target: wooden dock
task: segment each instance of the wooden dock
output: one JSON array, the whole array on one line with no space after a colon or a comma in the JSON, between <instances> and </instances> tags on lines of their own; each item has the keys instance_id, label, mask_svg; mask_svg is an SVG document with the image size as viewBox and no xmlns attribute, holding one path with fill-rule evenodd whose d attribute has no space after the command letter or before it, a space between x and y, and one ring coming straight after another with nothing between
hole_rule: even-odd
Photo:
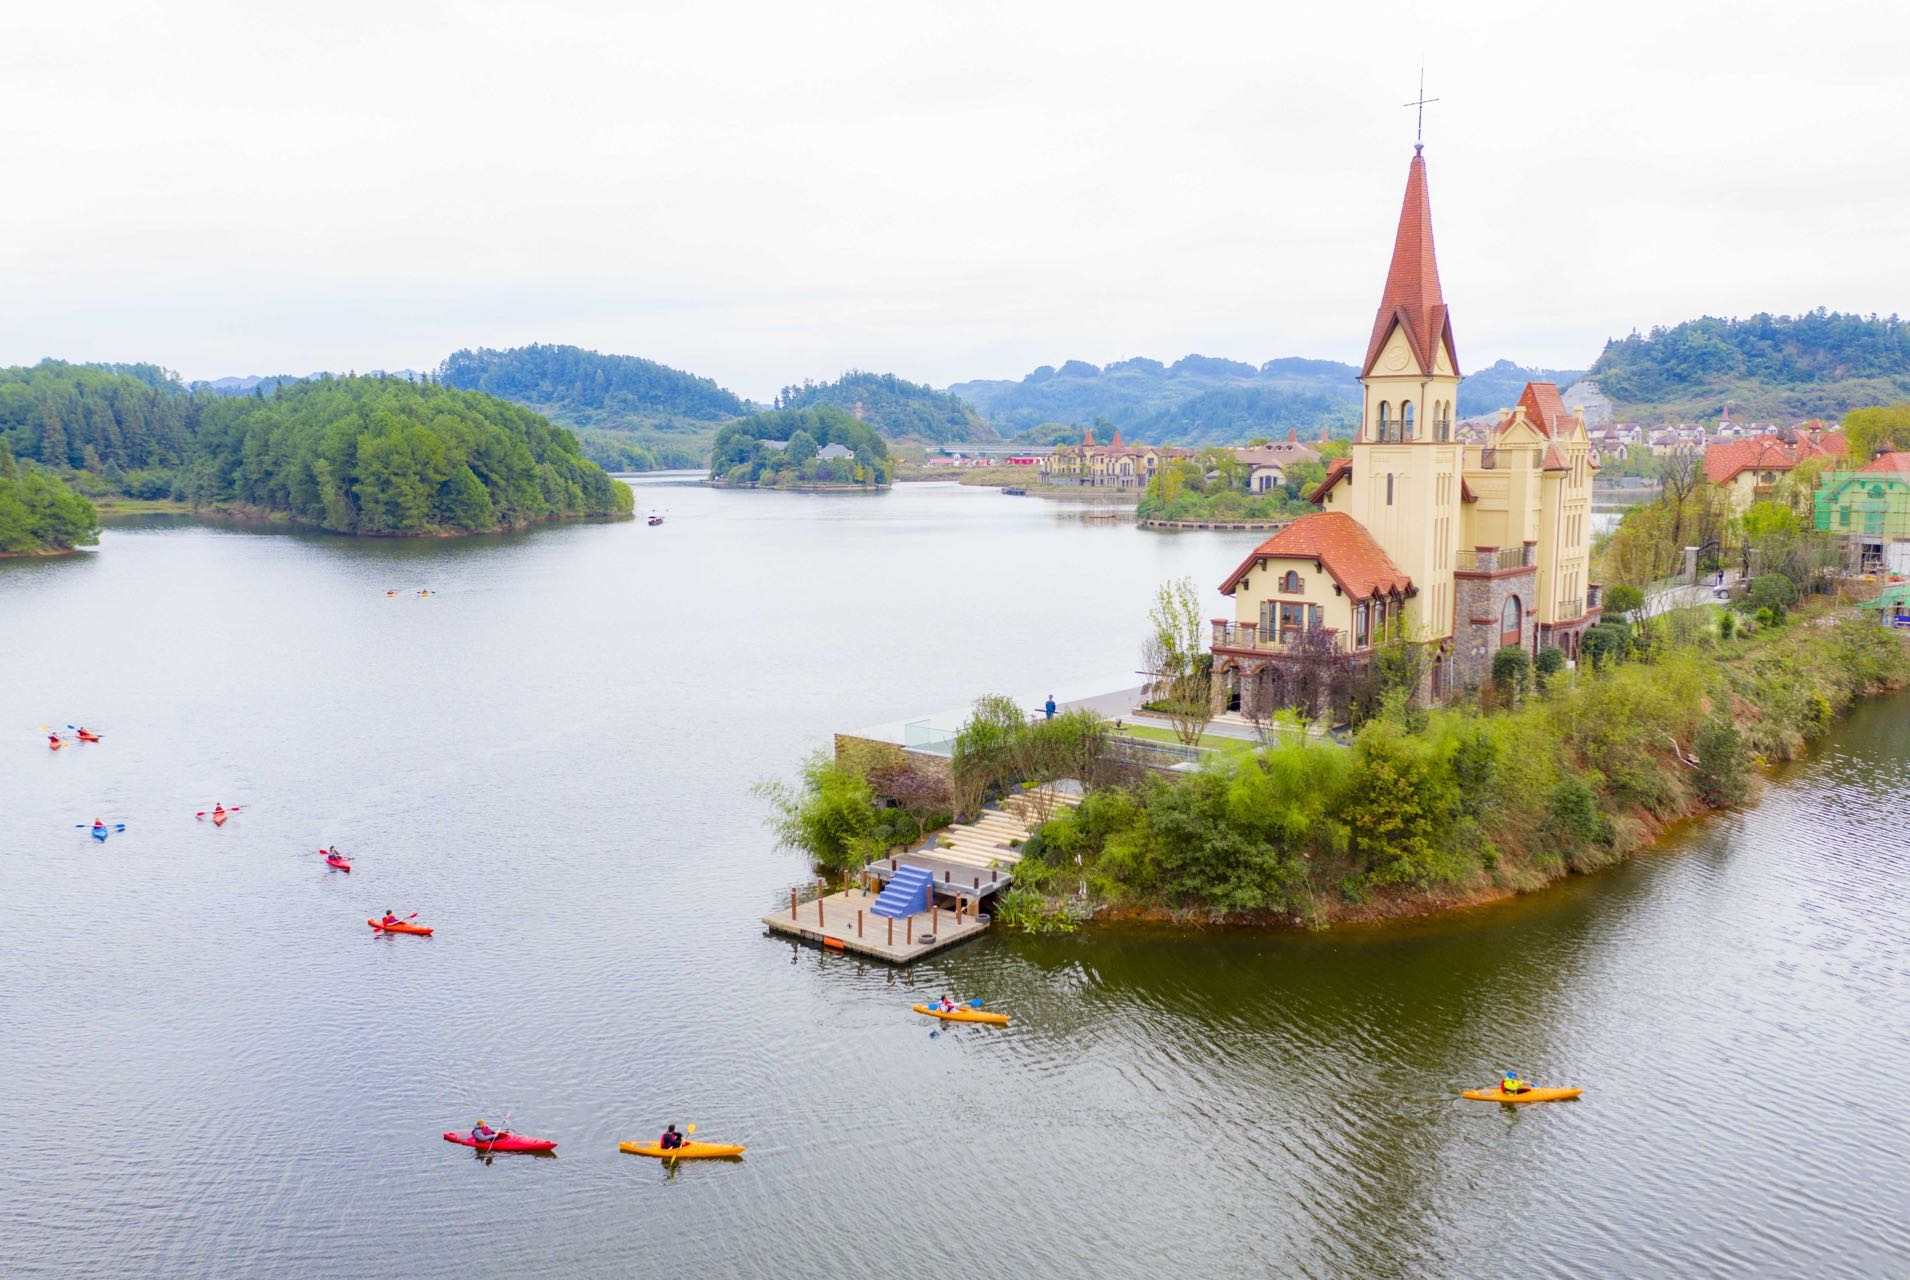
<instances>
[{"instance_id":1,"label":"wooden dock","mask_svg":"<svg viewBox=\"0 0 1910 1280\"><path fill-rule=\"evenodd\" d=\"M822 897L763 917L763 923L774 932L799 938L829 949L862 955L897 964L909 963L986 932L990 923L965 908L959 918L952 907L940 905L899 921L869 914L877 896L858 888Z\"/></svg>"}]
</instances>

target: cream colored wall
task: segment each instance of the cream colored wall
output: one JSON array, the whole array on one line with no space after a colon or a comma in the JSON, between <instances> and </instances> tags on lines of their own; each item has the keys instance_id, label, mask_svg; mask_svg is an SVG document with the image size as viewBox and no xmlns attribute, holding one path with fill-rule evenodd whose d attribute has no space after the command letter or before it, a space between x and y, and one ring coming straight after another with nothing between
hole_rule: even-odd
<instances>
[{"instance_id":1,"label":"cream colored wall","mask_svg":"<svg viewBox=\"0 0 1910 1280\"><path fill-rule=\"evenodd\" d=\"M1461 531L1460 473L1461 445L1417 443L1379 444L1360 442L1353 446L1353 467L1346 510L1362 525L1419 591L1407 604L1406 619L1409 632L1433 641L1452 634L1452 574ZM1387 476L1393 478L1393 502L1387 503Z\"/></svg>"},{"instance_id":2,"label":"cream colored wall","mask_svg":"<svg viewBox=\"0 0 1910 1280\"><path fill-rule=\"evenodd\" d=\"M1570 469L1547 474L1542 488L1538 553L1539 585L1538 618L1543 623L1571 622L1583 614L1590 569L1592 449L1581 425L1575 424L1553 441Z\"/></svg>"},{"instance_id":3,"label":"cream colored wall","mask_svg":"<svg viewBox=\"0 0 1910 1280\"><path fill-rule=\"evenodd\" d=\"M1414 404L1414 440L1433 440L1433 426L1443 408L1447 420L1454 420L1458 383L1442 344L1436 350L1434 376L1422 376L1403 330L1395 326L1376 360L1373 373L1364 379L1362 436L1367 439L1377 439L1379 404L1388 403L1393 420L1402 417L1402 404ZM1391 371L1394 364L1399 364L1399 372Z\"/></svg>"},{"instance_id":4,"label":"cream colored wall","mask_svg":"<svg viewBox=\"0 0 1910 1280\"><path fill-rule=\"evenodd\" d=\"M1343 593L1336 593L1334 579L1323 567L1316 571L1314 559L1267 558L1263 567L1257 566L1237 584L1234 593L1237 622L1260 623L1262 602L1268 600L1316 605L1322 609L1322 625L1351 635L1352 603ZM1279 590L1279 581L1289 569L1300 574L1302 590L1296 593Z\"/></svg>"},{"instance_id":5,"label":"cream colored wall","mask_svg":"<svg viewBox=\"0 0 1910 1280\"><path fill-rule=\"evenodd\" d=\"M1740 472L1723 486L1734 513L1741 514L1757 500L1756 490L1762 485L1762 470L1746 470ZM1772 473L1780 479L1788 473L1784 470L1776 470Z\"/></svg>"}]
</instances>

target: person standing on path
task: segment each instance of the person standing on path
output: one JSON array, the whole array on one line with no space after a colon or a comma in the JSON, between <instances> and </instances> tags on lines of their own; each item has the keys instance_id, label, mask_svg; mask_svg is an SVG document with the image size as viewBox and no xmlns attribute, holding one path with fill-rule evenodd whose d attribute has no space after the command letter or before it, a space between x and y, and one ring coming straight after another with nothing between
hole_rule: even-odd
<instances>
[{"instance_id":1,"label":"person standing on path","mask_svg":"<svg viewBox=\"0 0 1910 1280\"><path fill-rule=\"evenodd\" d=\"M1054 696L1049 694L1044 705L1045 718L1051 720L1056 713L1057 705Z\"/></svg>"}]
</instances>

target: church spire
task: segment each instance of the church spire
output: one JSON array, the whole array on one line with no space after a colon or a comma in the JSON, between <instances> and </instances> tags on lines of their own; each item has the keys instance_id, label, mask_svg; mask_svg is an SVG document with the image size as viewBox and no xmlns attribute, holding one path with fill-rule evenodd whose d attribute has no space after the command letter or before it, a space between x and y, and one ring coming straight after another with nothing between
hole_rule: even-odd
<instances>
[{"instance_id":1,"label":"church spire","mask_svg":"<svg viewBox=\"0 0 1910 1280\"><path fill-rule=\"evenodd\" d=\"M1456 352L1438 275L1425 167L1420 148L1416 145L1408 176L1391 262L1361 375L1369 376L1395 327L1402 329L1421 376L1434 373L1437 350L1443 345L1455 376L1459 373Z\"/></svg>"}]
</instances>

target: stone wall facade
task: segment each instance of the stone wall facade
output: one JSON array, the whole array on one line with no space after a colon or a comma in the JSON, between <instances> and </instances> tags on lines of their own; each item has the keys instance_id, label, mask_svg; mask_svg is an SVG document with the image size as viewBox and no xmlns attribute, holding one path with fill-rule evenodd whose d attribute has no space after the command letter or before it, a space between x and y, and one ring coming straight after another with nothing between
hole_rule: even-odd
<instances>
[{"instance_id":1,"label":"stone wall facade","mask_svg":"<svg viewBox=\"0 0 1910 1280\"><path fill-rule=\"evenodd\" d=\"M1492 657L1499 648L1514 641L1502 634L1508 600L1519 599L1517 644L1531 654L1536 642L1537 570L1533 565L1509 569L1456 574L1454 635L1450 651L1445 655L1444 687L1448 694L1490 680Z\"/></svg>"}]
</instances>

